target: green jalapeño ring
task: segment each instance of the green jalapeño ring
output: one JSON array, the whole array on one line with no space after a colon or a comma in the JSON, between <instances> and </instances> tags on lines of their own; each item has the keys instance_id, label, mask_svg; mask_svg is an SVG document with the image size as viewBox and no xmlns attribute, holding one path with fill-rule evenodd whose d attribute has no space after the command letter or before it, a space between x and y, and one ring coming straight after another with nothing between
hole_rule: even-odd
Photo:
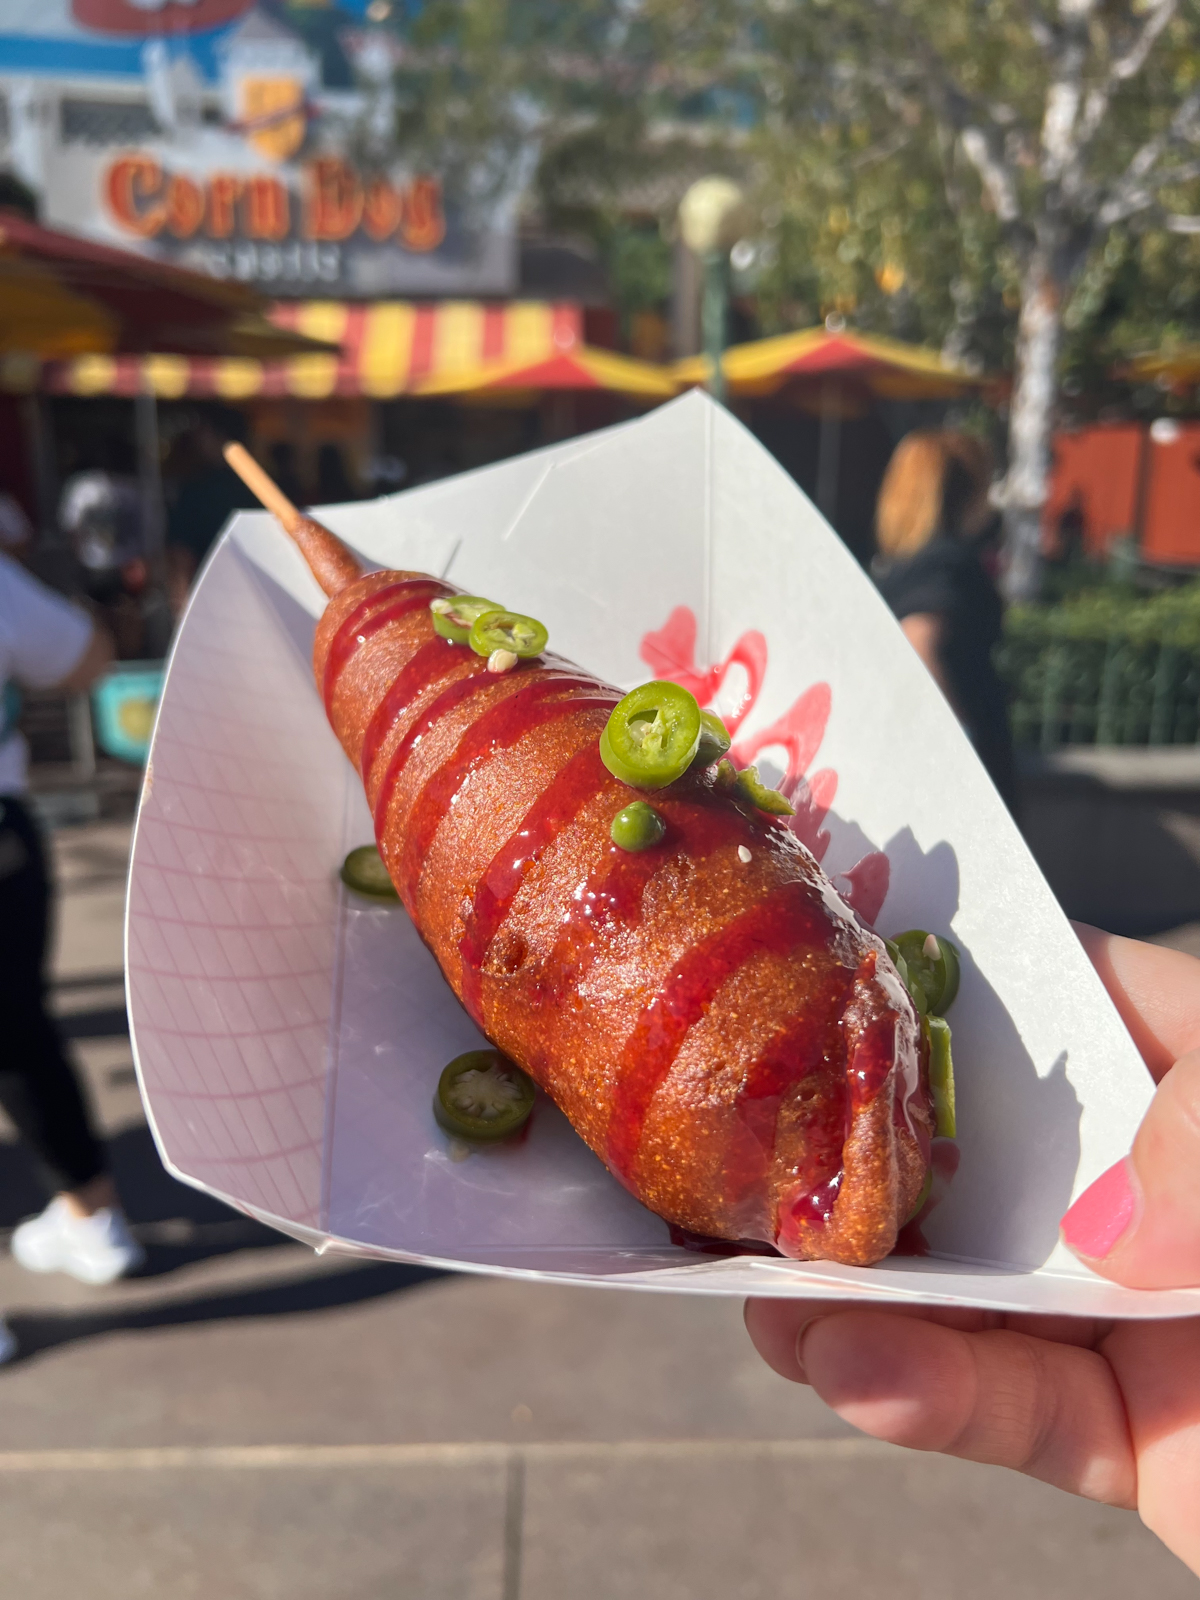
<instances>
[{"instance_id":1,"label":"green jalape\u00f1o ring","mask_svg":"<svg viewBox=\"0 0 1200 1600\"><path fill-rule=\"evenodd\" d=\"M924 930L914 929L897 935L892 944L903 962L902 974L911 992L915 983L925 1004L917 1008L936 1016L945 1015L957 994L960 981L960 963L956 947L943 936L936 936Z\"/></svg>"},{"instance_id":2,"label":"green jalape\u00f1o ring","mask_svg":"<svg viewBox=\"0 0 1200 1600\"><path fill-rule=\"evenodd\" d=\"M429 605L434 628L438 635L456 644L465 645L469 643L472 624L482 615L501 610L496 602L478 596L453 596L436 599Z\"/></svg>"},{"instance_id":3,"label":"green jalape\u00f1o ring","mask_svg":"<svg viewBox=\"0 0 1200 1600\"><path fill-rule=\"evenodd\" d=\"M365 845L352 850L344 859L340 872L342 882L356 893L380 900L398 901L398 894L375 845Z\"/></svg>"},{"instance_id":4,"label":"green jalape\u00f1o ring","mask_svg":"<svg viewBox=\"0 0 1200 1600\"><path fill-rule=\"evenodd\" d=\"M700 709L693 695L680 686L664 679L636 687L615 706L600 739L600 754L605 765L614 776L632 787L651 790L665 787L683 775L694 760L700 741L702 726Z\"/></svg>"},{"instance_id":5,"label":"green jalape\u00f1o ring","mask_svg":"<svg viewBox=\"0 0 1200 1600\"><path fill-rule=\"evenodd\" d=\"M433 1101L434 1116L444 1131L458 1138L474 1142L491 1143L510 1137L524 1125L533 1110L536 1090L532 1080L496 1049L479 1049L457 1056L441 1073Z\"/></svg>"},{"instance_id":6,"label":"green jalape\u00f1o ring","mask_svg":"<svg viewBox=\"0 0 1200 1600\"><path fill-rule=\"evenodd\" d=\"M472 624L469 636L470 647L478 654L489 658L497 650L509 651L520 659L531 659L541 654L548 642L548 631L542 623L531 617L497 609L478 615Z\"/></svg>"}]
</instances>

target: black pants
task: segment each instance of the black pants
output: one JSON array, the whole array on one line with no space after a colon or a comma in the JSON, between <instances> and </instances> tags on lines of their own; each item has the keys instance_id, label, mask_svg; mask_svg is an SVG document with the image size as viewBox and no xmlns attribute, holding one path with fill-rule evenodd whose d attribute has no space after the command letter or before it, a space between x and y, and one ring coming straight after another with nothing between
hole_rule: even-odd
<instances>
[{"instance_id":1,"label":"black pants","mask_svg":"<svg viewBox=\"0 0 1200 1600\"><path fill-rule=\"evenodd\" d=\"M42 843L32 816L21 802L5 796L0 799L0 1104L40 1161L55 1191L77 1189L102 1173L106 1166L103 1151L94 1133L82 1090L65 1054L56 1027L46 1012L44 966L49 929L50 889Z\"/></svg>"}]
</instances>

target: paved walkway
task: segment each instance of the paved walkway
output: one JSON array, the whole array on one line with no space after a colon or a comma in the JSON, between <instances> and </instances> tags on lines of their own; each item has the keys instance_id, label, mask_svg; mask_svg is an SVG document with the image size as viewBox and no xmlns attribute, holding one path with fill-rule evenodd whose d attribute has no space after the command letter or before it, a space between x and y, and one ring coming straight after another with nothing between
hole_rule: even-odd
<instances>
[{"instance_id":1,"label":"paved walkway","mask_svg":"<svg viewBox=\"0 0 1200 1600\"><path fill-rule=\"evenodd\" d=\"M151 1257L145 1277L104 1291L27 1275L0 1258L0 1296L20 1337L23 1358L0 1375L0 1593L13 1600L408 1600L791 1600L960 1600L1195 1596L1196 1583L1130 1515L1086 1504L1010 1474L891 1450L853 1435L807 1392L781 1383L755 1358L731 1302L525 1285L317 1257L169 1180L158 1165L140 1115L120 997L120 915L127 832L114 823L56 835L65 899L57 958L58 998L111 1140L121 1188ZM39 1204L36 1181L21 1151L0 1148L0 1227Z\"/></svg>"}]
</instances>

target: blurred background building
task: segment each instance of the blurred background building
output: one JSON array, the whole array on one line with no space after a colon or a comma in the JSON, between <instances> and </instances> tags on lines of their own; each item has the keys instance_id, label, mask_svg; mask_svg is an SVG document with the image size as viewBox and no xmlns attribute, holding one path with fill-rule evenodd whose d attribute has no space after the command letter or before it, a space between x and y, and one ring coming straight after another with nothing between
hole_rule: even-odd
<instances>
[{"instance_id":1,"label":"blurred background building","mask_svg":"<svg viewBox=\"0 0 1200 1600\"><path fill-rule=\"evenodd\" d=\"M102 604L139 686L126 722L148 727L147 687L198 565L243 492L219 459L222 439L242 438L298 501L323 503L400 489L627 417L697 381L716 385L710 341L731 347L721 370L724 398L814 499L864 565L873 558L877 490L896 442L913 428L967 427L991 444L1010 609L998 658L1010 691L1032 839L1043 799L1057 817L1064 749L1194 744L1200 731L1200 603L1190 579L1200 562L1200 256L1185 133L1163 146L1161 179L1130 190L1126 163L1175 105L1164 66L1187 55L1181 24L1145 42L1165 58L1135 96L1106 91L1103 144L1076 127L1076 160L1090 159L1096 213L1064 238L1052 356L1021 342L1052 188L1027 184L1050 69L1035 39L1005 35L1023 97L1006 108L989 165L903 37L854 30L853 6L814 32L804 7L752 6L744 21L696 16L678 0L631 9L612 0L549 9L505 0L449 8L410 0L64 0L53 8L16 0L0 16L0 200L50 229L255 290L278 330L317 343L275 355L226 343L194 354L136 343L34 354L9 327L0 354L0 490L35 532L28 560L41 574ZM114 688L92 721L110 729L96 769L86 715L28 697L24 723L48 766L88 789L121 779L106 753L145 748L112 732L121 697ZM699 178L741 194L734 229L714 254L688 248L679 207ZM1092 897L1055 822L1052 870L1070 907L1113 918L1132 886ZM949 74L999 71L990 23L978 19L956 39ZM1088 69L1098 85L1123 72L1116 26ZM123 551L109 571L80 564L83 549ZM60 290L83 293L78 264L58 267ZM139 540L165 549L141 574ZM896 82L882 96L872 89L885 62ZM120 504L140 527L115 532Z\"/></svg>"}]
</instances>

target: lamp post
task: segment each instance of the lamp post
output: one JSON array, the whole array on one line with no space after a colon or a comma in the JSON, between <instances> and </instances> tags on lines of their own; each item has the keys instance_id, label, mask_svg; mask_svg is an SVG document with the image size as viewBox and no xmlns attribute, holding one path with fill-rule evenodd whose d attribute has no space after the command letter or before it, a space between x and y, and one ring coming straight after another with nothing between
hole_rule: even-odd
<instances>
[{"instance_id":1,"label":"lamp post","mask_svg":"<svg viewBox=\"0 0 1200 1600\"><path fill-rule=\"evenodd\" d=\"M728 178L709 175L694 182L684 195L679 207L680 232L685 244L703 262L703 287L701 323L704 350L710 362L710 391L721 404L726 400L726 385L722 357L726 346L729 291L729 251L746 230L750 219L746 200L739 186Z\"/></svg>"}]
</instances>

